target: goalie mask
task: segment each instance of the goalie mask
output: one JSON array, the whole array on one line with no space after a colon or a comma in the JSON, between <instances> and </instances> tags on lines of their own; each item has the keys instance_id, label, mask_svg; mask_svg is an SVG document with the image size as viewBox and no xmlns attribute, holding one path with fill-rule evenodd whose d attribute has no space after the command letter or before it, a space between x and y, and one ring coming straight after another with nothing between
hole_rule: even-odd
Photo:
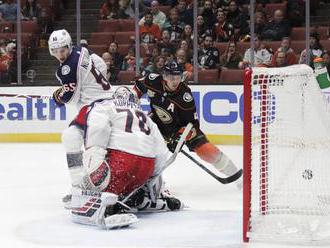
<instances>
[{"instance_id":1,"label":"goalie mask","mask_svg":"<svg viewBox=\"0 0 330 248\"><path fill-rule=\"evenodd\" d=\"M119 86L115 91L113 95L114 98L129 102L135 103L136 104L140 104L140 102L138 98L128 87L124 86Z\"/></svg>"},{"instance_id":2,"label":"goalie mask","mask_svg":"<svg viewBox=\"0 0 330 248\"><path fill-rule=\"evenodd\" d=\"M71 53L72 51L72 40L70 34L64 29L60 30L57 30L53 32L50 36L48 43L49 49L50 54L55 57L61 62L64 62Z\"/></svg>"}]
</instances>

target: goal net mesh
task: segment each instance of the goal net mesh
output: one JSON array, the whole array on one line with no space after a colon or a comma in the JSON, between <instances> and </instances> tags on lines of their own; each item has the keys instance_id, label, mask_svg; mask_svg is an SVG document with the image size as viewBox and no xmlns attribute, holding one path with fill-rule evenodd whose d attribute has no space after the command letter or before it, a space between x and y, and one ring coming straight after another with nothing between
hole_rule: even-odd
<instances>
[{"instance_id":1,"label":"goal net mesh","mask_svg":"<svg viewBox=\"0 0 330 248\"><path fill-rule=\"evenodd\" d=\"M305 65L298 65L282 68L254 68L251 77L251 194L249 228L248 237L252 239L286 241L317 241L330 239L330 110L314 76L311 68Z\"/></svg>"}]
</instances>

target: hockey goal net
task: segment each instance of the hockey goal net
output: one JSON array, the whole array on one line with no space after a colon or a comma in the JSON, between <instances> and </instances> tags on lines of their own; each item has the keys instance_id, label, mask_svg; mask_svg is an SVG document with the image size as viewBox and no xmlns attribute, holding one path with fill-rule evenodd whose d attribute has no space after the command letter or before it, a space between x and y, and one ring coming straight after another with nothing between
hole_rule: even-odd
<instances>
[{"instance_id":1,"label":"hockey goal net","mask_svg":"<svg viewBox=\"0 0 330 248\"><path fill-rule=\"evenodd\" d=\"M316 241L329 241L330 237L330 109L321 91L310 67L302 64L283 68L255 68L245 72L244 85L245 105L244 128L244 158L243 235L244 241L253 240L265 240L303 242Z\"/></svg>"}]
</instances>

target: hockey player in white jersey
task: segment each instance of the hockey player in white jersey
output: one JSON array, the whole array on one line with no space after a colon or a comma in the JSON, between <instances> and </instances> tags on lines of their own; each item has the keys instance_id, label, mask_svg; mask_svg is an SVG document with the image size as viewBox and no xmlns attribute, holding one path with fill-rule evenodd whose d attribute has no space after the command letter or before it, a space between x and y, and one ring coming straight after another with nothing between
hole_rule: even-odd
<instances>
[{"instance_id":1,"label":"hockey player in white jersey","mask_svg":"<svg viewBox=\"0 0 330 248\"><path fill-rule=\"evenodd\" d=\"M105 78L107 67L102 58L83 47L73 46L71 36L65 29L55 31L51 34L48 42L50 54L56 58L60 63L56 73L56 77L62 86L53 93L53 98L58 105L69 104L76 106L78 110L96 100L101 98L110 97L112 94L111 84ZM76 185L79 181L82 174L82 158L83 130L73 121L68 128L62 133L62 139L67 155L67 160L71 178L72 184Z\"/></svg>"},{"instance_id":2,"label":"hockey player in white jersey","mask_svg":"<svg viewBox=\"0 0 330 248\"><path fill-rule=\"evenodd\" d=\"M150 179L158 176L172 155L169 151L157 126L148 116L143 113L135 95L126 87L119 87L114 94L114 98L97 100L79 113L77 120L84 128L85 138L84 136L85 149L83 156L84 176L78 187L74 187L72 198L72 217L75 222L94 225L109 228L127 225L136 221L134 216L125 214L120 216L116 215L119 210L117 200L122 199L142 186ZM177 199L167 199L161 197L164 203L162 209L167 210L178 210L182 208L181 202ZM139 209L139 205L143 204L143 198L137 199L135 194L135 201L123 202L131 207Z\"/></svg>"}]
</instances>

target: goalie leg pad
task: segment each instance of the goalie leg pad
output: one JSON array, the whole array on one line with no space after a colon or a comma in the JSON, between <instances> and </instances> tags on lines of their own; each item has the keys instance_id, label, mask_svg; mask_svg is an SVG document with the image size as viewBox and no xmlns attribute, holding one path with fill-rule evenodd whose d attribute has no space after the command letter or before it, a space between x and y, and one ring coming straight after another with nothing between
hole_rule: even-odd
<instances>
[{"instance_id":1,"label":"goalie leg pad","mask_svg":"<svg viewBox=\"0 0 330 248\"><path fill-rule=\"evenodd\" d=\"M134 223L138 221L137 217L133 214L114 214L107 217L105 214L107 207L113 207L117 202L118 196L114 194L106 192L99 192L87 190L82 190L78 188L73 188L72 193L72 207L71 214L73 222L86 225L90 225L97 226L103 229L110 229L124 227Z\"/></svg>"}]
</instances>

